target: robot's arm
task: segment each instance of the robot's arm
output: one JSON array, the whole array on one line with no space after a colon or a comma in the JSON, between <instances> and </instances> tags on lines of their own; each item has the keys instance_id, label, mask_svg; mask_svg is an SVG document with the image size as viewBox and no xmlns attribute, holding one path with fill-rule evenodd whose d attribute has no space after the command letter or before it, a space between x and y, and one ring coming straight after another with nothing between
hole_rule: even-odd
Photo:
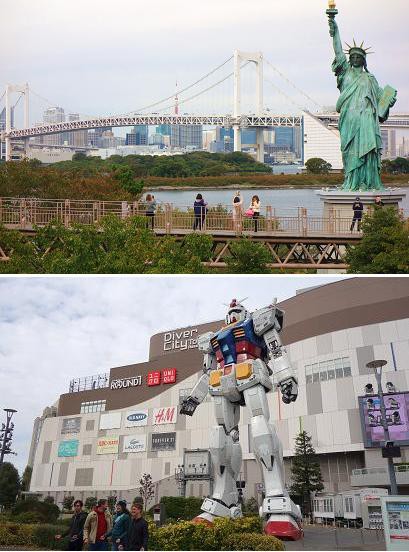
<instances>
[{"instance_id":1,"label":"robot's arm","mask_svg":"<svg viewBox=\"0 0 409 552\"><path fill-rule=\"evenodd\" d=\"M217 366L216 358L211 346L210 341L214 334L210 332L199 336L198 341L198 347L201 352L203 352L203 373L202 375L192 390L189 396L184 399L181 405L180 414L192 416L198 406L205 398L208 392L209 382L209 372Z\"/></svg>"},{"instance_id":2,"label":"robot's arm","mask_svg":"<svg viewBox=\"0 0 409 552\"><path fill-rule=\"evenodd\" d=\"M267 347L268 361L268 366L272 372L276 383L281 390L284 403L289 403L296 400L298 393L298 382L285 348L282 344L279 334L282 328L284 312L277 308L275 299L272 305L254 312L253 315L253 325L255 334L263 337Z\"/></svg>"}]
</instances>

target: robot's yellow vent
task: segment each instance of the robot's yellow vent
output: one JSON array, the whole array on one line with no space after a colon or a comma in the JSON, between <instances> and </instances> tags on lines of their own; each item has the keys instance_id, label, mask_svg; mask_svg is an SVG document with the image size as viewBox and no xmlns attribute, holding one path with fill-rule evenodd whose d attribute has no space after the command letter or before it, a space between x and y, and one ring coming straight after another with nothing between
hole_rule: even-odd
<instances>
[{"instance_id":1,"label":"robot's yellow vent","mask_svg":"<svg viewBox=\"0 0 409 552\"><path fill-rule=\"evenodd\" d=\"M242 363L237 365L236 366L236 377L238 380L245 379L250 377L252 373L252 365L249 363Z\"/></svg>"},{"instance_id":2,"label":"robot's yellow vent","mask_svg":"<svg viewBox=\"0 0 409 552\"><path fill-rule=\"evenodd\" d=\"M210 374L210 379L209 381L210 385L215 387L220 385L223 372L220 370L212 370Z\"/></svg>"}]
</instances>

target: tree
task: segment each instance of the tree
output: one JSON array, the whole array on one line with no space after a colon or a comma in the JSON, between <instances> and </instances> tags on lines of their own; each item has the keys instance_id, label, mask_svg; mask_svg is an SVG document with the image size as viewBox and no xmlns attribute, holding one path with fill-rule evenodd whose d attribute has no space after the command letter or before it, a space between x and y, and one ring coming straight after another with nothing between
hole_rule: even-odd
<instances>
[{"instance_id":1,"label":"tree","mask_svg":"<svg viewBox=\"0 0 409 552\"><path fill-rule=\"evenodd\" d=\"M14 465L8 462L4 462L0 468L0 506L8 509L12 507L16 502L17 496L19 492L20 488L20 478L17 470Z\"/></svg>"},{"instance_id":2,"label":"tree","mask_svg":"<svg viewBox=\"0 0 409 552\"><path fill-rule=\"evenodd\" d=\"M361 242L355 246L349 248L346 255L346 261L349 265L348 273L391 274L409 274L409 230L408 225L397 211L390 207L374 208L372 213L365 216L362 225L363 236Z\"/></svg>"},{"instance_id":3,"label":"tree","mask_svg":"<svg viewBox=\"0 0 409 552\"><path fill-rule=\"evenodd\" d=\"M117 502L117 497L113 495L109 495L107 499L108 503L108 507L111 513L113 513L115 508L116 500Z\"/></svg>"},{"instance_id":4,"label":"tree","mask_svg":"<svg viewBox=\"0 0 409 552\"><path fill-rule=\"evenodd\" d=\"M141 496L143 500L144 510L147 511L148 506L149 502L153 497L155 493L154 490L154 486L151 475L144 473L139 481L140 485L139 490Z\"/></svg>"},{"instance_id":5,"label":"tree","mask_svg":"<svg viewBox=\"0 0 409 552\"><path fill-rule=\"evenodd\" d=\"M308 173L317 174L328 174L331 169L332 169L332 165L323 159L321 158L310 158L305 164Z\"/></svg>"},{"instance_id":6,"label":"tree","mask_svg":"<svg viewBox=\"0 0 409 552\"><path fill-rule=\"evenodd\" d=\"M86 498L84 506L87 511L91 511L97 504L97 497L95 497L91 496Z\"/></svg>"},{"instance_id":7,"label":"tree","mask_svg":"<svg viewBox=\"0 0 409 552\"><path fill-rule=\"evenodd\" d=\"M74 496L70 495L66 495L63 499L63 508L64 510L69 512L72 511L73 505L74 500L75 500Z\"/></svg>"},{"instance_id":8,"label":"tree","mask_svg":"<svg viewBox=\"0 0 409 552\"><path fill-rule=\"evenodd\" d=\"M72 157L72 161L83 161L87 159L87 155L83 152L75 152Z\"/></svg>"},{"instance_id":9,"label":"tree","mask_svg":"<svg viewBox=\"0 0 409 552\"><path fill-rule=\"evenodd\" d=\"M261 244L253 241L247 238L244 238L233 242L230 248L231 255L226 260L229 273L253 273L257 274L264 273L271 273L270 269L267 265L271 260L268 250Z\"/></svg>"},{"instance_id":10,"label":"tree","mask_svg":"<svg viewBox=\"0 0 409 552\"><path fill-rule=\"evenodd\" d=\"M55 502L55 500L53 496L46 496L44 499L44 503L50 504L54 504Z\"/></svg>"},{"instance_id":11,"label":"tree","mask_svg":"<svg viewBox=\"0 0 409 552\"><path fill-rule=\"evenodd\" d=\"M29 491L32 474L32 467L27 465L23 473L21 480L21 491Z\"/></svg>"},{"instance_id":12,"label":"tree","mask_svg":"<svg viewBox=\"0 0 409 552\"><path fill-rule=\"evenodd\" d=\"M312 445L312 437L306 431L302 431L297 436L295 440L295 455L292 460L291 475L292 485L291 483L290 493L300 497L302 501L304 514L311 514L311 492L322 491L324 487L321 473L319 463L316 456L315 450Z\"/></svg>"}]
</instances>

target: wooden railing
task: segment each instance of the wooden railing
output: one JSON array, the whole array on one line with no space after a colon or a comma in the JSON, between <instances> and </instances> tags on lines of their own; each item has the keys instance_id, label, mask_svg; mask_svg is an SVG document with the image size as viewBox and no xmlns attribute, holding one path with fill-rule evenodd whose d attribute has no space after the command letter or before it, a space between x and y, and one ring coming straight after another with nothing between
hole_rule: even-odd
<instances>
[{"instance_id":1,"label":"wooden railing","mask_svg":"<svg viewBox=\"0 0 409 552\"><path fill-rule=\"evenodd\" d=\"M323 217L318 213L302 207L284 210L280 214L271 206L264 207L257 220L240 215L234 218L230 206L216 205L218 206L208 206L206 212L196 220L196 231L214 235L266 235L333 236L350 234L351 218L342 217L337 210L330 211L327 217ZM29 231L57 220L67 226L77 223L89 225L99 222L104 217L110 214L123 219L137 215L146 217L147 226L151 226L152 218L146 216L146 205L141 202L74 200L61 200L26 198L0 198L0 223L6 227ZM192 232L196 217L191 206L182 207L165 203L158 205L153 220L154 231L160 234L178 234ZM360 235L355 228L354 235Z\"/></svg>"}]
</instances>

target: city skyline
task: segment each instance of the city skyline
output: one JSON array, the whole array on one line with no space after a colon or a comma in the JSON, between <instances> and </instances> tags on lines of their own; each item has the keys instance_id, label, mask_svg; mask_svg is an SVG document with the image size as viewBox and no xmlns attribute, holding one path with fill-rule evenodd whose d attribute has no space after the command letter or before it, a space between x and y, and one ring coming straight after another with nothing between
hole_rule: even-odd
<instances>
[{"instance_id":1,"label":"city skyline","mask_svg":"<svg viewBox=\"0 0 409 552\"><path fill-rule=\"evenodd\" d=\"M293 82L322 106L335 104L338 93L331 67L333 55L325 12L328 3L324 0L307 5L299 0L285 2L260 0L250 10L246 2L227 0L221 5L212 0L194 10L186 10L186 1L178 0L170 6L161 0L153 5L145 5L142 13L137 3L121 0L117 6L117 11L113 14L108 3L89 0L83 5L80 18L66 1L55 4L47 0L41 0L34 5L24 0L13 2L6 0L4 7L8 22L0 38L0 61L3 67L2 90L7 82L29 82L33 89L67 111L85 115L125 113L173 93L177 77L180 88L192 82L229 57L235 48L248 51L262 51L265 58L272 62ZM349 42L353 37L373 46L375 54L368 59L369 70L377 75L381 85L390 84L398 89L398 102L392 113L409 112L409 83L401 68L403 52L407 51L409 43L403 16L405 5L403 0L394 0L387 5L380 3L374 11L370 0L363 0L357 5L350 0L338 1L339 13L338 20L343 40ZM265 86L265 103L274 110L288 106L287 112L294 109L290 102L283 102ZM70 33L60 33L62 24L70 28ZM152 41L152 33L163 40Z\"/></svg>"}]
</instances>

